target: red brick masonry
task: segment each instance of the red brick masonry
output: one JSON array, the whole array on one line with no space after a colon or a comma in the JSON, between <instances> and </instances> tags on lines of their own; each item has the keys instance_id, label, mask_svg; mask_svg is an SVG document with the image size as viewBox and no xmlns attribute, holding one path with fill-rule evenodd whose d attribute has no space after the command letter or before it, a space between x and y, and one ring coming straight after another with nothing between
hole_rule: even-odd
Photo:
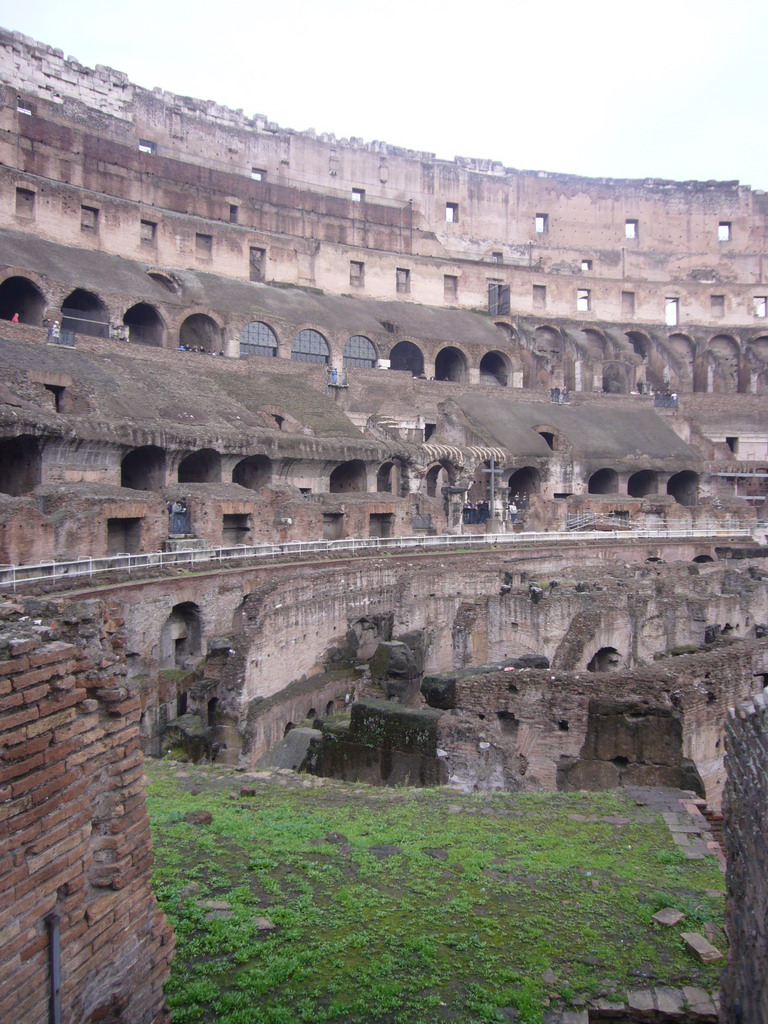
<instances>
[{"instance_id":1,"label":"red brick masonry","mask_svg":"<svg viewBox=\"0 0 768 1024\"><path fill-rule=\"evenodd\" d=\"M103 1020L140 1024L160 1024L168 1019L162 989L173 953L174 936L150 889L151 852L138 727L140 709L138 696L125 685L117 627L104 620L101 604L83 601L64 625L24 617L21 606L0 605L0 706L0 1021L16 1024L48 1024L50 981L48 915L57 915L60 925L62 1020L72 1024Z\"/></svg>"}]
</instances>

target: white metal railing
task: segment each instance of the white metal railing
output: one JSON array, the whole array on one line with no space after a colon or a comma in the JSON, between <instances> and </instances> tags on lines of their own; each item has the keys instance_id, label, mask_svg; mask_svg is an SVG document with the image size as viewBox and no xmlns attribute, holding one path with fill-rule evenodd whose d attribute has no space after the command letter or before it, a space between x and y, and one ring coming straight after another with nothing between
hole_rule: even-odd
<instances>
[{"instance_id":1,"label":"white metal railing","mask_svg":"<svg viewBox=\"0 0 768 1024\"><path fill-rule=\"evenodd\" d=\"M466 535L415 536L388 538L352 538L340 540L299 541L280 544L242 545L226 547L188 549L140 554L124 553L102 558L90 558L68 561L53 561L29 565L0 565L0 587L15 589L26 583L46 581L54 584L63 580L79 577L91 577L104 572L119 571L134 573L166 567L193 567L205 563L287 556L303 556L317 554L352 553L391 549L427 549L445 547L460 549L476 549L511 546L523 544L548 544L636 539L641 540L661 540L751 537L753 532L749 528L718 524L701 524L694 528L597 530L574 533L570 531L551 531Z\"/></svg>"}]
</instances>

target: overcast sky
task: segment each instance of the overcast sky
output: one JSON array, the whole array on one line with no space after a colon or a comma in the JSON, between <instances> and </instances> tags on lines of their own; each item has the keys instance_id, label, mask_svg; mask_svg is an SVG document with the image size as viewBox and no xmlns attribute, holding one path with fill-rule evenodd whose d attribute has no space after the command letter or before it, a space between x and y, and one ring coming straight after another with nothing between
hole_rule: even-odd
<instances>
[{"instance_id":1,"label":"overcast sky","mask_svg":"<svg viewBox=\"0 0 768 1024\"><path fill-rule=\"evenodd\" d=\"M768 190L766 127L766 42L768 38L768 0L569 0L482 0L281 0L213 3L209 0L31 0L26 4L0 0L0 24L63 50L86 65L103 64L128 73L132 81L262 114L284 127L353 136L431 152L448 159L458 155L501 160L506 166L598 176L732 180Z\"/></svg>"}]
</instances>

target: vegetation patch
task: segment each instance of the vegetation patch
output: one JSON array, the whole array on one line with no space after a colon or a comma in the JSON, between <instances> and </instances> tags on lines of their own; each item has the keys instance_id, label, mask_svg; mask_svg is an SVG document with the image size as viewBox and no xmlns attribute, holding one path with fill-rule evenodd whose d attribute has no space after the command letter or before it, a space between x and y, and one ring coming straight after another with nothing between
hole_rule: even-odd
<instances>
[{"instance_id":1,"label":"vegetation patch","mask_svg":"<svg viewBox=\"0 0 768 1024\"><path fill-rule=\"evenodd\" d=\"M154 884L160 902L177 929L177 953L167 991L174 1024L433 1024L449 1021L477 1024L516 1019L522 1024L540 1024L547 1005L583 1005L582 1001L659 983L717 989L719 967L693 962L675 930L656 926L651 917L663 904L686 911L685 926L722 922L722 878L713 859L682 860L662 819L615 793L488 794L464 796L448 790L380 789L277 772L244 774L216 766L191 766L153 761L146 763L155 854ZM210 824L192 824L184 817L203 810L213 815Z\"/></svg>"}]
</instances>

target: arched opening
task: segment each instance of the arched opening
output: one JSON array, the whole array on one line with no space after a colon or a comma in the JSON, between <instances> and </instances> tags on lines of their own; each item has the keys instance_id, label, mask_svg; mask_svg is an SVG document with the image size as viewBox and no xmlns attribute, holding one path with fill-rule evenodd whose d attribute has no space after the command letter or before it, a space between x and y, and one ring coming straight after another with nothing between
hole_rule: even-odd
<instances>
[{"instance_id":1,"label":"arched opening","mask_svg":"<svg viewBox=\"0 0 768 1024\"><path fill-rule=\"evenodd\" d=\"M397 494L396 481L396 473L397 469L395 463L389 461L382 464L377 473L376 486L376 491L380 493L392 493L393 489Z\"/></svg>"},{"instance_id":2,"label":"arched opening","mask_svg":"<svg viewBox=\"0 0 768 1024\"><path fill-rule=\"evenodd\" d=\"M343 356L343 364L345 368L375 368L377 361L376 349L369 338L359 335L355 335L349 339L345 345Z\"/></svg>"},{"instance_id":3,"label":"arched opening","mask_svg":"<svg viewBox=\"0 0 768 1024\"><path fill-rule=\"evenodd\" d=\"M638 498L650 495L654 495L658 493L658 475L655 471L647 470L635 472L629 477L627 487L627 492L629 496Z\"/></svg>"},{"instance_id":4,"label":"arched opening","mask_svg":"<svg viewBox=\"0 0 768 1024\"><path fill-rule=\"evenodd\" d=\"M647 363L650 355L650 342L647 336L639 332L634 331L630 331L625 333L635 353L642 359L643 363Z\"/></svg>"},{"instance_id":5,"label":"arched opening","mask_svg":"<svg viewBox=\"0 0 768 1024\"><path fill-rule=\"evenodd\" d=\"M158 311L148 303L138 303L126 311L123 318L123 323L129 327L129 341L158 347L162 347L164 338L164 323Z\"/></svg>"},{"instance_id":6,"label":"arched opening","mask_svg":"<svg viewBox=\"0 0 768 1024\"><path fill-rule=\"evenodd\" d=\"M713 556L706 554L702 554L694 557L692 561L695 563L701 563L699 564L708 563L713 563L714 561Z\"/></svg>"},{"instance_id":7,"label":"arched opening","mask_svg":"<svg viewBox=\"0 0 768 1024\"><path fill-rule=\"evenodd\" d=\"M422 352L416 345L409 341L401 341L390 350L390 369L409 372L412 376L417 377L424 373L424 360Z\"/></svg>"},{"instance_id":8,"label":"arched opening","mask_svg":"<svg viewBox=\"0 0 768 1024\"><path fill-rule=\"evenodd\" d=\"M455 347L450 346L440 350L435 361L435 379L441 381L464 382L467 374L467 361L463 353Z\"/></svg>"},{"instance_id":9,"label":"arched opening","mask_svg":"<svg viewBox=\"0 0 768 1024\"><path fill-rule=\"evenodd\" d=\"M595 673L600 672L608 672L615 671L621 667L622 663L622 657L618 651L613 647L605 647L598 650L587 665L587 671Z\"/></svg>"},{"instance_id":10,"label":"arched opening","mask_svg":"<svg viewBox=\"0 0 768 1024\"><path fill-rule=\"evenodd\" d=\"M425 476L425 480L426 492L428 496L437 497L441 492L443 487L451 486L451 475L447 466L442 463L437 463L429 468Z\"/></svg>"},{"instance_id":11,"label":"arched opening","mask_svg":"<svg viewBox=\"0 0 768 1024\"><path fill-rule=\"evenodd\" d=\"M232 482L252 490L258 490L271 482L272 474L272 461L264 455L254 455L245 458L236 464L232 473Z\"/></svg>"},{"instance_id":12,"label":"arched opening","mask_svg":"<svg viewBox=\"0 0 768 1024\"><path fill-rule=\"evenodd\" d=\"M540 485L540 472L534 467L524 467L511 474L508 480L508 487L509 499L521 509L527 507L531 494L539 493Z\"/></svg>"},{"instance_id":13,"label":"arched opening","mask_svg":"<svg viewBox=\"0 0 768 1024\"><path fill-rule=\"evenodd\" d=\"M107 309L103 302L94 294L82 289L76 289L63 301L61 309L62 318L61 327L63 331L69 331L79 334L105 338L109 336L109 317Z\"/></svg>"},{"instance_id":14,"label":"arched opening","mask_svg":"<svg viewBox=\"0 0 768 1024\"><path fill-rule=\"evenodd\" d=\"M166 458L164 450L158 447L150 445L134 449L125 455L121 464L121 486L128 488L145 491L157 490L166 485Z\"/></svg>"},{"instance_id":15,"label":"arched opening","mask_svg":"<svg viewBox=\"0 0 768 1024\"><path fill-rule=\"evenodd\" d=\"M593 494L614 494L618 493L618 474L613 470L609 468L604 468L597 471L590 476L588 483L588 493Z\"/></svg>"},{"instance_id":16,"label":"arched opening","mask_svg":"<svg viewBox=\"0 0 768 1024\"><path fill-rule=\"evenodd\" d=\"M482 358L479 367L481 384L496 386L507 386L511 375L511 365L509 359L503 354L497 351L487 352Z\"/></svg>"},{"instance_id":17,"label":"arched opening","mask_svg":"<svg viewBox=\"0 0 768 1024\"><path fill-rule=\"evenodd\" d=\"M533 354L545 363L546 368L552 370L559 365L562 357L563 345L561 335L552 328L541 326L535 329L533 337Z\"/></svg>"},{"instance_id":18,"label":"arched opening","mask_svg":"<svg viewBox=\"0 0 768 1024\"><path fill-rule=\"evenodd\" d=\"M201 618L199 606L192 602L184 602L174 606L161 630L161 665L167 669L192 667L193 660L201 654Z\"/></svg>"},{"instance_id":19,"label":"arched opening","mask_svg":"<svg viewBox=\"0 0 768 1024\"><path fill-rule=\"evenodd\" d=\"M603 363L603 392L610 394L627 394L629 391L629 382L630 378L629 367L622 363L613 361Z\"/></svg>"},{"instance_id":20,"label":"arched opening","mask_svg":"<svg viewBox=\"0 0 768 1024\"><path fill-rule=\"evenodd\" d=\"M185 319L181 326L179 334L179 344L189 350L210 353L216 353L221 350L222 336L221 330L212 318L205 314L198 313L191 315Z\"/></svg>"},{"instance_id":21,"label":"arched opening","mask_svg":"<svg viewBox=\"0 0 768 1024\"><path fill-rule=\"evenodd\" d=\"M727 335L718 335L709 342L707 354L707 391L721 393L734 393L739 391L739 348L735 339Z\"/></svg>"},{"instance_id":22,"label":"arched opening","mask_svg":"<svg viewBox=\"0 0 768 1024\"><path fill-rule=\"evenodd\" d=\"M284 728L283 737L285 738L291 730L292 731L295 727L294 722L288 721Z\"/></svg>"},{"instance_id":23,"label":"arched opening","mask_svg":"<svg viewBox=\"0 0 768 1024\"><path fill-rule=\"evenodd\" d=\"M298 361L328 365L329 361L330 350L326 339L320 332L313 329L304 329L297 334L292 343L291 352L291 360Z\"/></svg>"},{"instance_id":24,"label":"arched opening","mask_svg":"<svg viewBox=\"0 0 768 1024\"><path fill-rule=\"evenodd\" d=\"M367 484L365 464L362 460L352 460L343 463L336 467L330 475L329 487L330 493L366 492Z\"/></svg>"},{"instance_id":25,"label":"arched opening","mask_svg":"<svg viewBox=\"0 0 768 1024\"><path fill-rule=\"evenodd\" d=\"M260 355L270 357L277 357L278 351L278 340L276 334L268 324L258 321L254 321L247 324L243 329L240 336L240 357L245 358L252 355Z\"/></svg>"},{"instance_id":26,"label":"arched opening","mask_svg":"<svg viewBox=\"0 0 768 1024\"><path fill-rule=\"evenodd\" d=\"M326 703L325 714L326 716L330 716L334 713L335 709L335 700L331 700Z\"/></svg>"},{"instance_id":27,"label":"arched opening","mask_svg":"<svg viewBox=\"0 0 768 1024\"><path fill-rule=\"evenodd\" d=\"M667 483L666 492L680 504L687 507L697 506L698 499L699 475L693 471L687 470L673 475Z\"/></svg>"},{"instance_id":28,"label":"arched opening","mask_svg":"<svg viewBox=\"0 0 768 1024\"><path fill-rule=\"evenodd\" d=\"M30 435L21 435L14 438L0 441L0 492L14 496L31 492L41 481L41 454L38 440Z\"/></svg>"},{"instance_id":29,"label":"arched opening","mask_svg":"<svg viewBox=\"0 0 768 1024\"><path fill-rule=\"evenodd\" d=\"M37 326L41 326L46 306L46 300L42 293L36 285L27 279L19 276L14 276L7 279L0 284L0 319L11 320L18 314L18 322Z\"/></svg>"},{"instance_id":30,"label":"arched opening","mask_svg":"<svg viewBox=\"0 0 768 1024\"><path fill-rule=\"evenodd\" d=\"M201 449L185 457L178 466L178 483L221 483L221 458L218 452L212 449Z\"/></svg>"},{"instance_id":31,"label":"arched opening","mask_svg":"<svg viewBox=\"0 0 768 1024\"><path fill-rule=\"evenodd\" d=\"M687 335L676 333L669 336L669 348L674 359L678 386L682 390L704 390L699 387L694 388L694 351L693 342Z\"/></svg>"}]
</instances>

